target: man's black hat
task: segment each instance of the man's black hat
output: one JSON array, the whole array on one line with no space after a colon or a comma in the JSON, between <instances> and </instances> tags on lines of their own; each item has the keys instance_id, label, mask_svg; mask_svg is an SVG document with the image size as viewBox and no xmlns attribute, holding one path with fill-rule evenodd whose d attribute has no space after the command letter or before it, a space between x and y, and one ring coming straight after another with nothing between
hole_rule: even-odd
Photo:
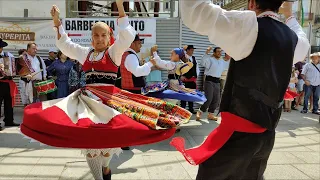
<instances>
[{"instance_id":1,"label":"man's black hat","mask_svg":"<svg viewBox=\"0 0 320 180\"><path fill-rule=\"evenodd\" d=\"M2 48L8 46L8 44L0 38L0 48Z\"/></svg>"},{"instance_id":2,"label":"man's black hat","mask_svg":"<svg viewBox=\"0 0 320 180\"><path fill-rule=\"evenodd\" d=\"M140 42L144 43L144 39L141 39L139 36L139 34L136 34L134 41L142 41Z\"/></svg>"},{"instance_id":3,"label":"man's black hat","mask_svg":"<svg viewBox=\"0 0 320 180\"><path fill-rule=\"evenodd\" d=\"M186 50L193 49L198 49L193 47L195 46L194 45L188 45Z\"/></svg>"}]
</instances>

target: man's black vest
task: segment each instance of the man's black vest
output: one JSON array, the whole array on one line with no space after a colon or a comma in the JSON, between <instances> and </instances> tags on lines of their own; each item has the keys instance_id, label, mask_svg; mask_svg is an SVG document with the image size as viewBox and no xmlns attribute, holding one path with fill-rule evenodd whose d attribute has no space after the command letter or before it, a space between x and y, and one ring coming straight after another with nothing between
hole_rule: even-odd
<instances>
[{"instance_id":1,"label":"man's black vest","mask_svg":"<svg viewBox=\"0 0 320 180\"><path fill-rule=\"evenodd\" d=\"M220 112L229 112L246 119L261 126L270 130L275 130L281 115L283 98L290 80L294 54L298 39L297 35L286 25L269 17L265 17L263 18L258 18L258 35L255 46L251 54L244 59L239 61L231 60L228 72L227 79L224 90L220 107Z\"/></svg>"},{"instance_id":2,"label":"man's black vest","mask_svg":"<svg viewBox=\"0 0 320 180\"><path fill-rule=\"evenodd\" d=\"M188 79L193 78L191 77L196 77L197 79L197 73L196 66L197 68L197 63L194 56L192 56L192 60L193 66L187 73L182 76L184 76Z\"/></svg>"}]
</instances>

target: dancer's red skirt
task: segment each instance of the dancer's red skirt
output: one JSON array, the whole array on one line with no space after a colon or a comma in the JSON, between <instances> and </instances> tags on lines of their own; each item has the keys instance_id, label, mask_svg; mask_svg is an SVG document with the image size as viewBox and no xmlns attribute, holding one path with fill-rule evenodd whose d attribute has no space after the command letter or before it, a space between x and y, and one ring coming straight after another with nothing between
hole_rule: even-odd
<instances>
[{"instance_id":1,"label":"dancer's red skirt","mask_svg":"<svg viewBox=\"0 0 320 180\"><path fill-rule=\"evenodd\" d=\"M154 120L163 120L168 121L168 117L182 118L174 115L177 114L184 114L177 111L182 110L175 106L162 104L156 101L156 102L140 95L137 96L141 99L146 98L145 102L158 107L158 109L149 106L149 108L144 104L140 104L138 109L136 104L131 105L132 100L126 99L128 102L125 107L119 107L117 103L122 103L119 101L113 102L116 100L111 97L102 99L104 103L98 106L100 106L110 102L113 107L111 114L116 107L124 112L122 114L116 113L112 118L108 119L106 124L99 123L95 123L89 118L79 118L76 123L73 122L66 112L67 110L55 105L44 109L43 107L43 103L37 103L30 105L25 108L23 122L21 126L21 133L44 144L57 147L78 148L98 149L103 148L112 148L148 144L161 141L171 137L175 132L176 128L174 127L163 129L152 129L154 124L152 124ZM98 87L100 91L95 95L100 96L107 92L110 94L121 94L124 99L123 95L128 95L128 92L121 93L120 89L113 87ZM154 116L153 112L160 112L155 119L149 118ZM98 88L94 87L91 92L95 93ZM158 110L164 107L168 111ZM134 109L124 109L129 107ZM72 108L70 105L68 108ZM162 107L158 105L163 105Z\"/></svg>"}]
</instances>

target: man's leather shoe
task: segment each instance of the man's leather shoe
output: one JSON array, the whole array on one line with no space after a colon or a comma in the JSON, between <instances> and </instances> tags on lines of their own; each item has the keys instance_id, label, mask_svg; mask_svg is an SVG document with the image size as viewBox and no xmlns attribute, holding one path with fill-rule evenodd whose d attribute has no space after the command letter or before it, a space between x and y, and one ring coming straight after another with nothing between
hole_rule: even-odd
<instances>
[{"instance_id":1,"label":"man's leather shoe","mask_svg":"<svg viewBox=\"0 0 320 180\"><path fill-rule=\"evenodd\" d=\"M16 123L12 122L14 123L5 123L5 126L8 127L16 127L21 125Z\"/></svg>"}]
</instances>

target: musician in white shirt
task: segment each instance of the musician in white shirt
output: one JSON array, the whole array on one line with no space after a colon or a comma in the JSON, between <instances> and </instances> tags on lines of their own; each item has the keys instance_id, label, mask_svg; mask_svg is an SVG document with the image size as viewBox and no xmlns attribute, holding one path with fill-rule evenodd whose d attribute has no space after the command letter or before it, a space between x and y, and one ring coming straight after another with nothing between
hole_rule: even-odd
<instances>
[{"instance_id":1,"label":"musician in white shirt","mask_svg":"<svg viewBox=\"0 0 320 180\"><path fill-rule=\"evenodd\" d=\"M48 100L46 95L38 95L34 86L34 83L46 80L47 73L46 70L46 66L43 59L39 56L35 55L37 54L37 45L34 43L29 43L27 46L27 52L25 53L27 58L31 61L31 66L34 71L33 75L29 74L27 76L23 77L19 80L19 85L21 88L20 90L21 100L24 105L25 106L29 104L35 102Z\"/></svg>"}]
</instances>

